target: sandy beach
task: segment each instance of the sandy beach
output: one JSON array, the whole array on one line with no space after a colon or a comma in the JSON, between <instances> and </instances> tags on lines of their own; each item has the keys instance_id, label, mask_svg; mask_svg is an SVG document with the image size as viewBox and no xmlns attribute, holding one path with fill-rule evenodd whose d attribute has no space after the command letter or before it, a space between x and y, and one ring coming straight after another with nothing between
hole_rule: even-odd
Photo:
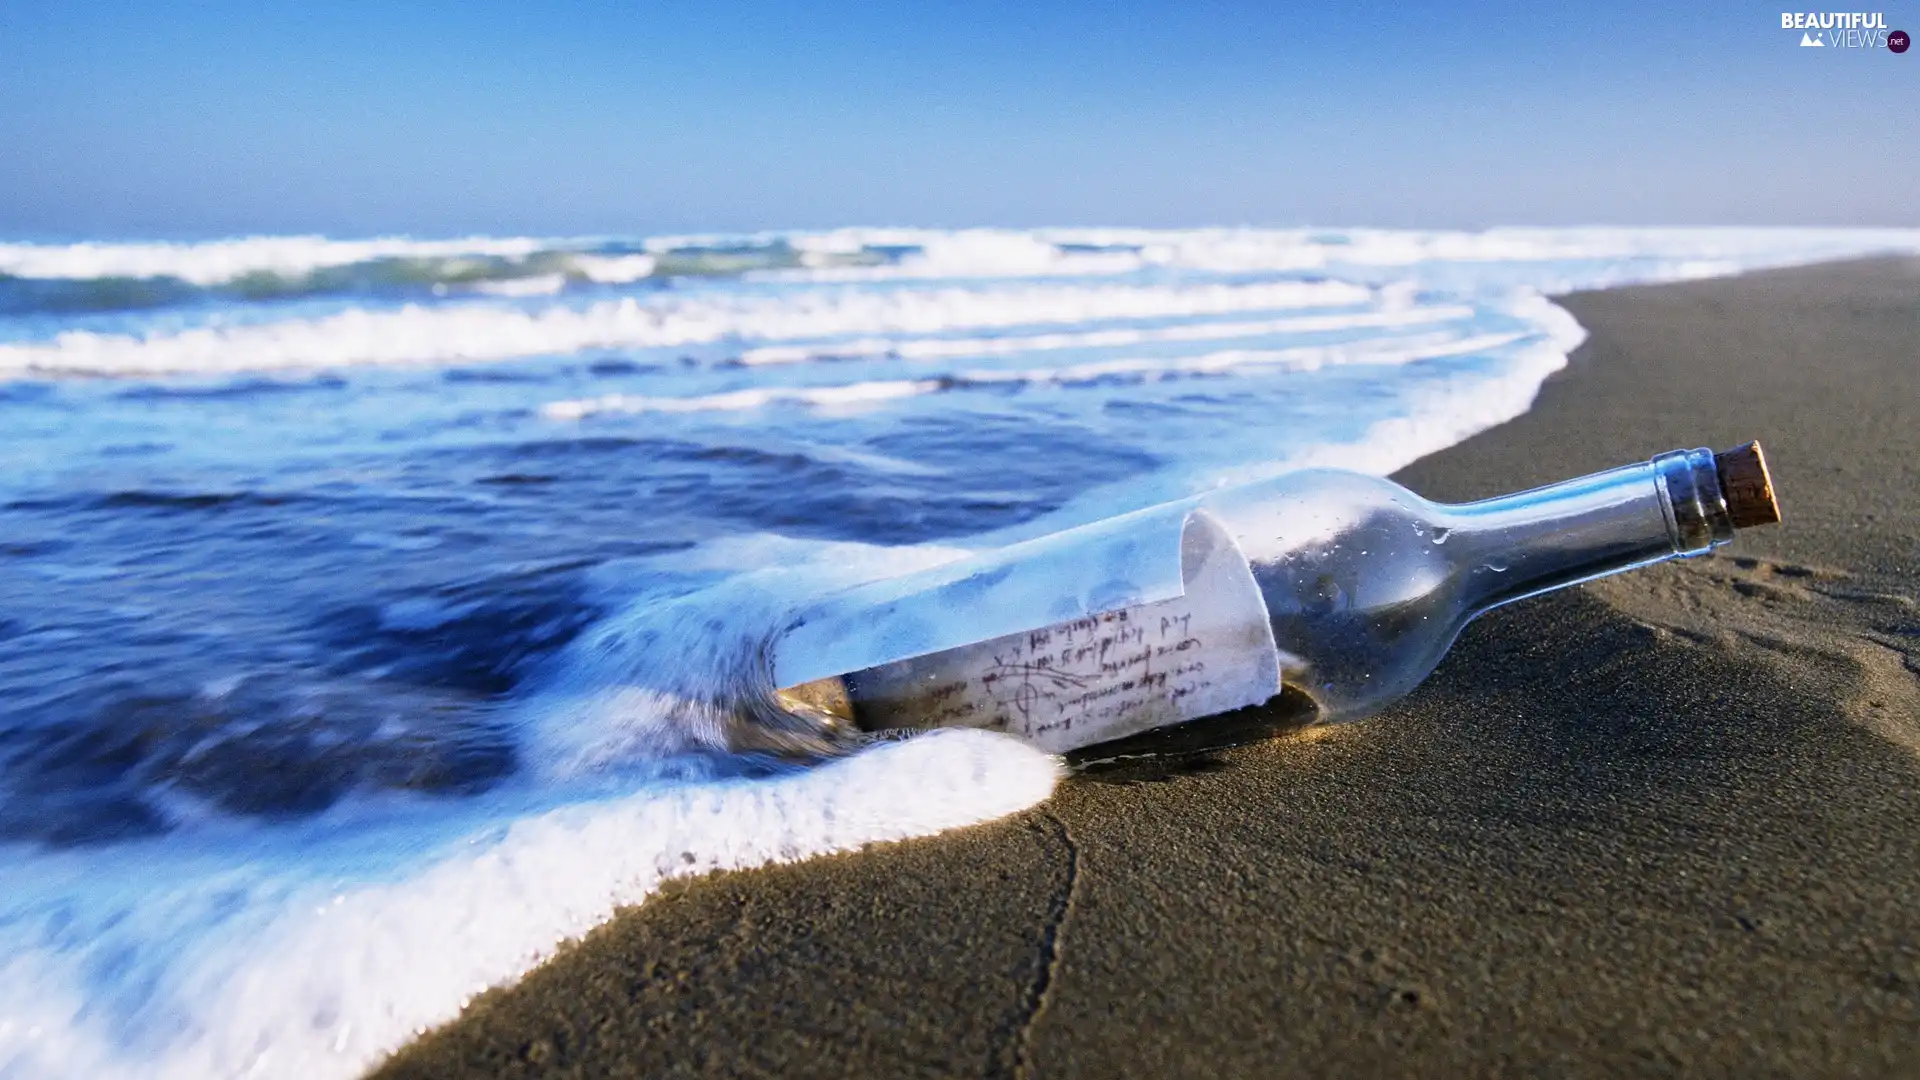
<instances>
[{"instance_id":1,"label":"sandy beach","mask_svg":"<svg viewBox=\"0 0 1920 1080\"><path fill-rule=\"evenodd\" d=\"M1859 262L1563 298L1592 336L1526 415L1407 468L1397 478L1431 498L1490 496L1690 446L1765 442L1787 519L1710 557L1658 567L1501 609L1471 626L1432 680L1384 716L1224 753L1196 770L1152 781L1070 781L1039 809L990 825L842 856L685 882L600 928L510 990L482 994L455 1023L417 1040L376 1076L1399 1076L1516 1075L1920 1076L1920 368L1920 259Z\"/></svg>"}]
</instances>

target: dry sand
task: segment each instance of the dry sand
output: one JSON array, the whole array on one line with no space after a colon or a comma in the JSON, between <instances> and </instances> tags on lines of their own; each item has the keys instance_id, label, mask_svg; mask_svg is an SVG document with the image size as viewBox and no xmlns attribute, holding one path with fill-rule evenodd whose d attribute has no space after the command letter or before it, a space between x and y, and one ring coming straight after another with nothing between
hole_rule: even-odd
<instances>
[{"instance_id":1,"label":"dry sand","mask_svg":"<svg viewBox=\"0 0 1920 1080\"><path fill-rule=\"evenodd\" d=\"M1788 520L1746 535L1720 555L1640 572L1499 610L1471 627L1433 679L1385 716L1226 753L1211 768L1152 783L1071 782L1039 810L984 827L846 856L685 883L604 927L511 990L483 995L460 1020L400 1053L381 1076L991 1076L1920 1075L1920 261L1867 262L1566 298L1593 338L1527 416L1414 465L1399 479L1439 499L1485 496L1690 446L1766 441Z\"/></svg>"}]
</instances>

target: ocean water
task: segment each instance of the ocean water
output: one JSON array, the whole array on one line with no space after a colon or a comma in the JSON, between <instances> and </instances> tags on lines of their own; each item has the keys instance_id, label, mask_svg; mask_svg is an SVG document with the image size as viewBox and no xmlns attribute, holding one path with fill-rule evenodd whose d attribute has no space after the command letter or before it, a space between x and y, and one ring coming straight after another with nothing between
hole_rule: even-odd
<instances>
[{"instance_id":1,"label":"ocean water","mask_svg":"<svg viewBox=\"0 0 1920 1080\"><path fill-rule=\"evenodd\" d=\"M1549 294L1920 248L1920 232L1796 230L923 230L853 229L735 236L339 240L274 236L207 243L0 244L0 1077L349 1076L674 876L809 856L988 820L1045 799L1058 777L1052 758L987 732L938 732L809 767L753 738L730 704L785 612L833 589L1218 486L1312 464L1386 472L1523 412L1583 333Z\"/></svg>"}]
</instances>

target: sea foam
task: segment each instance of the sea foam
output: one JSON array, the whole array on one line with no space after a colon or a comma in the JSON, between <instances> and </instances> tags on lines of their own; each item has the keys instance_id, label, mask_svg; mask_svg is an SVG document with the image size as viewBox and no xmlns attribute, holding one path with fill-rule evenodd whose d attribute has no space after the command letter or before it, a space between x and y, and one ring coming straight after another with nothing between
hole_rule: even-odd
<instances>
[{"instance_id":1,"label":"sea foam","mask_svg":"<svg viewBox=\"0 0 1920 1080\"><path fill-rule=\"evenodd\" d=\"M799 388L753 388L713 394L672 397L623 394L552 402L541 406L542 415L558 420L576 420L607 413L675 413L743 411L785 405L821 408L847 408L927 394L1016 386L1069 386L1108 382L1138 383L1225 375L1240 371L1273 370L1313 371L1329 366L1353 364L1388 366L1453 355L1495 352L1519 340L1521 335L1509 333L1466 336L1439 334L1373 340L1341 346L1297 346L1288 348L1219 350L1171 359L1116 359L1043 368L959 370L933 379L896 379Z\"/></svg>"},{"instance_id":2,"label":"sea foam","mask_svg":"<svg viewBox=\"0 0 1920 1080\"><path fill-rule=\"evenodd\" d=\"M1059 775L1056 761L1010 739L962 730L876 746L807 770L719 754L726 720L711 691L780 606L810 590L922 568L982 548L1291 468L1331 465L1384 474L1522 413L1585 334L1546 294L1920 248L1920 232L1785 230L975 230L851 230L625 240L341 241L272 237L198 245L0 245L0 272L22 279L166 276L206 285L385 258L569 258L565 270L487 283L492 293L285 304L0 321L1 492L15 508L75 505L69 531L113 523L92 483L152 458L162 480L228 468L250 492L282 457L321 462L311 488L253 503L145 499L128 529L143 533L230 514L208 534L226 544L257 528L290 551L326 541L349 475L400 476L379 498L472 508L459 535L418 537L389 517L334 537L358 563L483 561L500 508L551 484L533 535L541 559L590 513L619 513L616 530L642 539L683 505L732 499L718 529L626 564L608 563L590 615L540 577L533 612L494 617L467 584L381 601L330 594L313 619L345 627L320 644L338 654L378 637L383 672L416 648L457 647L497 660L503 637L560 605L590 624L489 712L513 738L514 773L484 794L436 796L355 791L310 819L237 821L172 783L145 792L172 831L88 848L7 843L0 865L0 1076L350 1077L677 876L814 857L987 821L1046 799ZM853 542L791 507L822 474L862 499L895 482L913 499L957 485L965 519L928 543ZM1054 451L1090 444L1063 472L1115 455L1131 462L1025 509L1045 473L972 474L963 467L995 433L1058 430ZM114 589L140 566L83 564L52 525L28 572L62 593ZM638 495L597 472L658 459L692 464ZM69 627L18 625L9 647L80 650L88 637ZM293 394L243 372L336 368ZM747 497L708 482L734 466L755 470ZM506 364L496 380L431 364ZM460 651L429 682L471 674ZM383 715L380 725L429 724L433 717Z\"/></svg>"},{"instance_id":3,"label":"sea foam","mask_svg":"<svg viewBox=\"0 0 1920 1080\"><path fill-rule=\"evenodd\" d=\"M1254 284L1136 285L1046 285L1015 288L959 287L880 292L812 291L776 297L625 298L580 306L558 305L534 310L466 304L441 307L407 306L388 310L352 310L320 318L137 334L66 331L49 341L0 344L0 377L38 374L151 375L414 363L492 361L611 348L675 347L730 339L766 340L1073 323L1104 319L1191 316L1364 303L1371 295L1367 288L1348 283L1284 281Z\"/></svg>"},{"instance_id":4,"label":"sea foam","mask_svg":"<svg viewBox=\"0 0 1920 1080\"><path fill-rule=\"evenodd\" d=\"M433 851L395 881L342 887L284 877L259 864L204 879L205 868L166 852L124 851L120 857L145 859L148 873L117 885L132 917L106 925L74 926L57 903L9 904L0 969L0 1072L8 1076L349 1078L412 1036L448 1019L477 992L511 981L624 906L640 903L669 879L855 849L991 820L1036 804L1050 794L1060 772L1056 760L1003 735L954 730L890 744L810 770L768 778L666 784L660 789L539 812L502 823L475 822L469 840ZM117 982L101 983L102 965L120 965Z\"/></svg>"},{"instance_id":5,"label":"sea foam","mask_svg":"<svg viewBox=\"0 0 1920 1080\"><path fill-rule=\"evenodd\" d=\"M0 274L33 279L173 278L197 285L220 285L252 274L301 275L315 270L383 259L408 258L457 258L463 256L523 258L554 247L555 242L529 238L471 238L455 240L417 240L399 237L341 241L320 236L266 236L204 242L99 243L57 244L0 243Z\"/></svg>"}]
</instances>

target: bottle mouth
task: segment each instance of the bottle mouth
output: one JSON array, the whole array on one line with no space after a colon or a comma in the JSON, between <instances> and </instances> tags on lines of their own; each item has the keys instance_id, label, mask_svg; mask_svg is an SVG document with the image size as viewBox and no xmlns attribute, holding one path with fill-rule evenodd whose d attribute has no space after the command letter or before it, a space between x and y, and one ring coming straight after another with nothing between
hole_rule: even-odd
<instances>
[{"instance_id":1,"label":"bottle mouth","mask_svg":"<svg viewBox=\"0 0 1920 1080\"><path fill-rule=\"evenodd\" d=\"M1662 510L1675 552L1682 555L1698 554L1730 541L1735 533L1735 524L1722 488L1714 452L1704 448L1666 452L1652 459L1657 483L1663 496Z\"/></svg>"}]
</instances>

